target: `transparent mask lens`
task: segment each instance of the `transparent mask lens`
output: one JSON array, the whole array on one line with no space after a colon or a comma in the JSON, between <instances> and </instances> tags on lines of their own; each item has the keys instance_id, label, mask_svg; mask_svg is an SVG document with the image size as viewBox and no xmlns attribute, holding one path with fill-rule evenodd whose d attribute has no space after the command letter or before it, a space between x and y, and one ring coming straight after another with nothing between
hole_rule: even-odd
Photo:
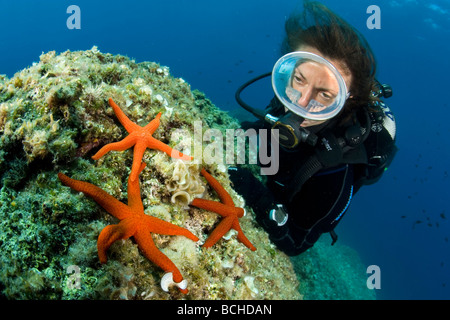
<instances>
[{"instance_id":1,"label":"transparent mask lens","mask_svg":"<svg viewBox=\"0 0 450 320\"><path fill-rule=\"evenodd\" d=\"M317 113L322 111L326 109L327 107L319 102L318 102L315 100L311 100L308 104L306 110L311 113Z\"/></svg>"},{"instance_id":2,"label":"transparent mask lens","mask_svg":"<svg viewBox=\"0 0 450 320\"><path fill-rule=\"evenodd\" d=\"M279 99L285 106L289 110L307 119L320 120L330 119L339 113L345 103L348 94L346 86L342 77L332 64L320 56L307 52L293 52L282 57L275 65L272 75L272 83L275 93Z\"/></svg>"},{"instance_id":3,"label":"transparent mask lens","mask_svg":"<svg viewBox=\"0 0 450 320\"><path fill-rule=\"evenodd\" d=\"M302 96L302 93L289 86L286 89L286 94L292 103L296 105L300 108L302 108L306 111L310 113L319 112L324 110L328 107L313 99L311 99L306 107L301 106L303 105L298 104L298 102Z\"/></svg>"},{"instance_id":4,"label":"transparent mask lens","mask_svg":"<svg viewBox=\"0 0 450 320\"><path fill-rule=\"evenodd\" d=\"M302 95L301 92L296 90L290 86L287 86L286 89L286 94L288 98L289 98L292 103L297 104L300 99Z\"/></svg>"}]
</instances>

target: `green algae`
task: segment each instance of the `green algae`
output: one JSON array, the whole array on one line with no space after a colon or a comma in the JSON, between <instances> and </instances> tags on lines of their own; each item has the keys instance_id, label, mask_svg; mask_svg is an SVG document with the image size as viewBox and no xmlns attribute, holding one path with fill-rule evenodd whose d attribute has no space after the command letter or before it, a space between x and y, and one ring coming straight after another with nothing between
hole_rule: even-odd
<instances>
[{"instance_id":1,"label":"green algae","mask_svg":"<svg viewBox=\"0 0 450 320\"><path fill-rule=\"evenodd\" d=\"M299 299L298 283L288 257L276 250L250 214L241 219L241 225L248 238L259 248L256 252L250 251L233 236L219 241L212 249L202 249L201 244L221 219L217 214L171 202L171 195L166 184L173 176L174 160L162 152L147 150L143 160L148 164L141 175L141 192L146 213L189 229L201 239L199 244L180 236L153 235L157 247L172 259L188 282L189 294L184 296L173 287L168 294L160 289L160 280L164 272L144 257L131 239L115 242L108 251L108 263L102 265L98 262L96 243L98 235L104 227L118 221L89 198L62 185L56 176L58 172L95 184L122 202L127 203L126 185L132 161L132 150L109 153L96 162L89 158L104 144L120 140L127 134L106 102L111 96L131 120L143 127L162 111L161 124L154 137L172 146L177 146L182 136L172 135L177 129L192 138L194 121L202 120L203 132L211 127L222 131L238 127L238 122L216 107L199 91L191 91L189 84L182 79L172 77L168 68L152 62L137 63L127 57L102 53L96 47L86 51L41 54L39 62L15 74L13 78L0 77L0 200L0 281L4 296L10 299ZM200 163L218 179L232 195L237 205L244 206L243 199L232 190L224 165ZM203 178L199 176L208 199L219 200ZM71 266L76 266L79 273L73 274ZM75 275L79 286L72 286Z\"/></svg>"},{"instance_id":2,"label":"green algae","mask_svg":"<svg viewBox=\"0 0 450 320\"><path fill-rule=\"evenodd\" d=\"M366 272L367 268L361 261L356 251L345 245L338 242L332 246L330 245L331 239L325 235L318 240L314 246L303 254L295 257L291 257L300 284L299 289L305 300L372 300L376 299L376 294L374 290L368 288L366 282L368 276Z\"/></svg>"}]
</instances>

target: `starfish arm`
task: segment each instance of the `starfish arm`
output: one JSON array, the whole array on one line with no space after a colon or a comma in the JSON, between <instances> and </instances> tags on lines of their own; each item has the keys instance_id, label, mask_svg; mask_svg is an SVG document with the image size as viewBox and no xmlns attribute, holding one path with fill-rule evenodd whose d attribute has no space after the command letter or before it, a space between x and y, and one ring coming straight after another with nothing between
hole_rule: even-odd
<instances>
[{"instance_id":1,"label":"starfish arm","mask_svg":"<svg viewBox=\"0 0 450 320\"><path fill-rule=\"evenodd\" d=\"M128 207L135 212L144 212L144 209L141 197L139 178L138 178L133 181L131 178L131 173L128 179L127 195L128 199ZM146 164L142 162L139 167L137 173L138 176L146 166Z\"/></svg>"},{"instance_id":2,"label":"starfish arm","mask_svg":"<svg viewBox=\"0 0 450 320\"><path fill-rule=\"evenodd\" d=\"M137 228L134 220L132 219L124 219L119 224L106 226L101 232L98 238L97 245L99 259L101 263L107 263L107 255L106 253L110 246L116 241L120 239L127 239L135 233Z\"/></svg>"},{"instance_id":3,"label":"starfish arm","mask_svg":"<svg viewBox=\"0 0 450 320\"><path fill-rule=\"evenodd\" d=\"M227 205L234 206L234 203L231 197L228 193L218 181L210 174L204 169L203 170L202 168L201 173L205 178L211 186L217 193L222 203L226 204Z\"/></svg>"},{"instance_id":4,"label":"starfish arm","mask_svg":"<svg viewBox=\"0 0 450 320\"><path fill-rule=\"evenodd\" d=\"M127 132L131 133L132 132L141 129L141 127L130 120L120 108L110 97L108 101L111 107L112 107L115 114L121 124L123 125Z\"/></svg>"},{"instance_id":5,"label":"starfish arm","mask_svg":"<svg viewBox=\"0 0 450 320\"><path fill-rule=\"evenodd\" d=\"M133 161L130 174L129 181L134 182L138 180L139 180L138 177L141 171L140 168L142 163L142 159L145 151L147 147L145 143L141 141L137 141L134 147L133 154Z\"/></svg>"},{"instance_id":6,"label":"starfish arm","mask_svg":"<svg viewBox=\"0 0 450 320\"><path fill-rule=\"evenodd\" d=\"M196 242L196 241L200 240L193 233L186 229L160 219L150 216L145 216L145 222L148 227L146 228L154 233L165 235L179 235L184 236Z\"/></svg>"},{"instance_id":7,"label":"starfish arm","mask_svg":"<svg viewBox=\"0 0 450 320\"><path fill-rule=\"evenodd\" d=\"M238 232L237 237L238 240L251 250L253 251L257 250L256 249L246 236L245 236L239 223L237 218L233 221L232 228L234 229Z\"/></svg>"},{"instance_id":8,"label":"starfish arm","mask_svg":"<svg viewBox=\"0 0 450 320\"><path fill-rule=\"evenodd\" d=\"M162 269L166 272L173 272L173 278L175 282L182 282L183 278L180 272L174 263L164 254L158 250L152 238L150 233L145 228L141 228L135 233L134 238L144 256Z\"/></svg>"},{"instance_id":9,"label":"starfish arm","mask_svg":"<svg viewBox=\"0 0 450 320\"><path fill-rule=\"evenodd\" d=\"M237 211L233 209L238 209L238 208L225 205L222 203L216 201L206 200L208 199L195 198L191 203L190 205L193 206L209 211L214 212L224 217L231 215Z\"/></svg>"},{"instance_id":10,"label":"starfish arm","mask_svg":"<svg viewBox=\"0 0 450 320\"><path fill-rule=\"evenodd\" d=\"M163 113L159 112L156 117L145 126L144 129L147 132L151 135L153 135L153 134L159 126L160 124L160 118L162 114Z\"/></svg>"},{"instance_id":11,"label":"starfish arm","mask_svg":"<svg viewBox=\"0 0 450 320\"><path fill-rule=\"evenodd\" d=\"M100 188L90 183L78 180L72 179L62 173L58 173L58 177L63 184L77 191L82 192L86 195L90 197L106 210L109 213L120 220L124 219L132 214L128 206L116 199Z\"/></svg>"},{"instance_id":12,"label":"starfish arm","mask_svg":"<svg viewBox=\"0 0 450 320\"><path fill-rule=\"evenodd\" d=\"M177 150L172 148L166 144L152 137L149 137L149 141L147 143L149 147L150 148L162 151L169 155L170 157L179 159L187 161L189 161L193 159L193 157L184 154Z\"/></svg>"},{"instance_id":13,"label":"starfish arm","mask_svg":"<svg viewBox=\"0 0 450 320\"><path fill-rule=\"evenodd\" d=\"M230 229L232 227L233 219L232 217L228 217L223 219L222 220L211 233L208 238L203 245L203 247L208 248L212 246L226 234Z\"/></svg>"},{"instance_id":14,"label":"starfish arm","mask_svg":"<svg viewBox=\"0 0 450 320\"><path fill-rule=\"evenodd\" d=\"M136 139L134 135L129 135L122 140L118 142L110 143L102 147L96 154L92 156L92 159L97 160L110 151L123 151L128 149L132 147L136 143Z\"/></svg>"}]
</instances>

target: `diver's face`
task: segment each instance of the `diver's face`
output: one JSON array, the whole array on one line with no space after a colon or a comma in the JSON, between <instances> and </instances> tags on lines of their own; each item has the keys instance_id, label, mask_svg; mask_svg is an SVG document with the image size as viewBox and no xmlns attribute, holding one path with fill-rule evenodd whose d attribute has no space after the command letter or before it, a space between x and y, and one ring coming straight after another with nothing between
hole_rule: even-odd
<instances>
[{"instance_id":1,"label":"diver's face","mask_svg":"<svg viewBox=\"0 0 450 320\"><path fill-rule=\"evenodd\" d=\"M307 61L297 66L293 73L291 86L297 91L301 92L301 96L296 103L306 108L312 99L323 105L325 107L317 107L317 112L322 110L331 105L335 100L339 92L339 87L337 79L328 67L314 61Z\"/></svg>"},{"instance_id":2,"label":"diver's face","mask_svg":"<svg viewBox=\"0 0 450 320\"><path fill-rule=\"evenodd\" d=\"M337 80L333 73L326 66L314 61L307 61L297 66L293 74L291 86L296 90L301 92L301 97L296 103L304 107L308 106L311 100L315 100L325 106L329 106L336 98L339 92L339 85ZM316 54L325 58L333 64L342 76L348 88L350 88L351 82L351 75L349 75L341 68L339 62L326 58L323 54L313 47L305 46L301 46L297 51L306 51ZM314 120L306 119L302 122L301 127L307 127L317 125L323 123L328 120ZM320 112L320 109L315 110Z\"/></svg>"}]
</instances>

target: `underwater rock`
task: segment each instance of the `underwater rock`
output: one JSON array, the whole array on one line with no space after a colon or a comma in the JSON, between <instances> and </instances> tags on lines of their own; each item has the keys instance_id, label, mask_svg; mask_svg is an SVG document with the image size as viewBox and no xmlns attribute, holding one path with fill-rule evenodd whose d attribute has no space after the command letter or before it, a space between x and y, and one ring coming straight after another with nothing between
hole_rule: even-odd
<instances>
[{"instance_id":1,"label":"underwater rock","mask_svg":"<svg viewBox=\"0 0 450 320\"><path fill-rule=\"evenodd\" d=\"M159 285L164 272L142 255L132 239L117 241L108 249L108 263L101 265L97 255L97 237L104 226L118 222L91 199L64 186L56 176L61 171L75 179L89 182L101 188L120 201L127 203L127 182L133 158L132 149L121 152L112 151L96 162L90 157L105 144L121 140L126 134L107 102L112 97L132 121L143 127L162 111L161 124L153 137L175 148L183 144L184 138L195 140L193 121L202 120L202 130L212 128L222 131L240 126L238 122L216 107L200 91L192 90L186 81L171 76L168 68L153 62L138 63L124 56L102 53L94 46L91 50L75 52L66 51L58 55L53 51L40 55L40 61L8 78L0 75L0 282L3 296L12 299L302 299L292 264L287 256L275 248L264 231L259 227L250 211L240 222L245 234L258 249L254 252L248 249L232 234L209 249L200 246L222 218L217 214L188 206L186 202L201 193L206 198L217 201L217 196L201 176L199 167L204 167L227 189L237 206L244 206L244 200L232 189L224 165L207 162L190 165L181 164L161 151L146 150L143 160L147 165L141 175L141 194L146 213L188 229L201 240L197 243L181 236L152 235L156 246L176 264L187 281L189 293L183 296L174 286L166 293Z\"/></svg>"},{"instance_id":2,"label":"underwater rock","mask_svg":"<svg viewBox=\"0 0 450 320\"><path fill-rule=\"evenodd\" d=\"M295 257L291 257L298 279L300 283L299 290L302 293L305 300L372 300L376 299L376 290L367 288L367 280L369 275L366 272L368 266L364 266L355 250L338 242L331 247L331 239L324 234L315 244L312 248L300 255Z\"/></svg>"}]
</instances>

